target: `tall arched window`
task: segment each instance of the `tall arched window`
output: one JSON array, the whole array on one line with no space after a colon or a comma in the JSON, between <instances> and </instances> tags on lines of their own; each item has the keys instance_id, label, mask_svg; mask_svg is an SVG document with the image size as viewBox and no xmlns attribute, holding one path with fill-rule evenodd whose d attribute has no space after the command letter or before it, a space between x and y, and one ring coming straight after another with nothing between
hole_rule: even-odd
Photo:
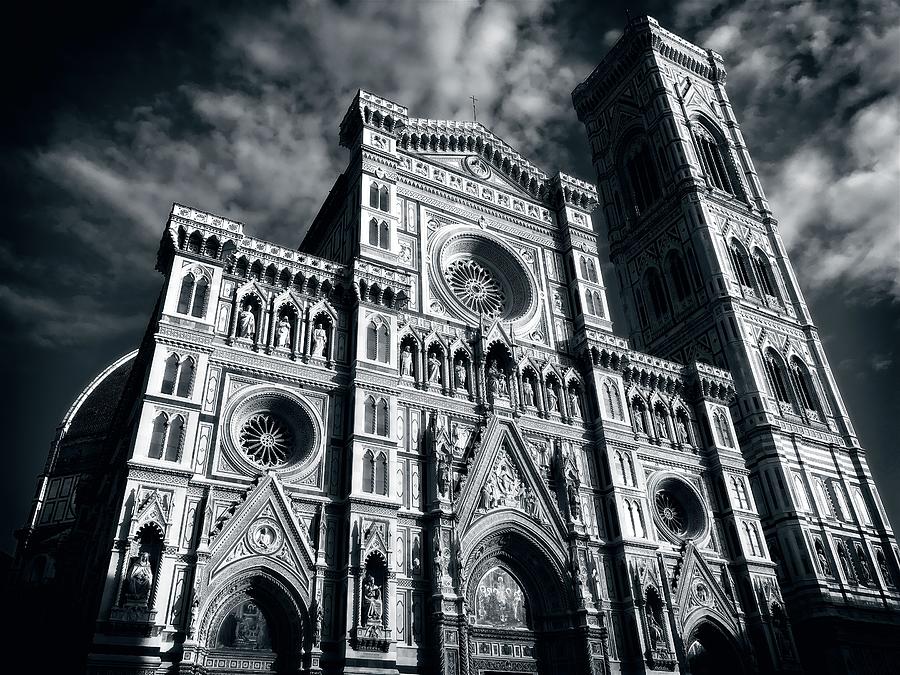
<instances>
[{"instance_id":1,"label":"tall arched window","mask_svg":"<svg viewBox=\"0 0 900 675\"><path fill-rule=\"evenodd\" d=\"M820 508L825 515L830 516L834 516L834 507L823 480L817 478L814 482L814 487L817 501Z\"/></svg>"},{"instance_id":2,"label":"tall arched window","mask_svg":"<svg viewBox=\"0 0 900 675\"><path fill-rule=\"evenodd\" d=\"M374 434L376 431L376 403L374 397L370 396L367 396L364 402L364 408L363 412L364 418L364 432Z\"/></svg>"},{"instance_id":3,"label":"tall arched window","mask_svg":"<svg viewBox=\"0 0 900 675\"><path fill-rule=\"evenodd\" d=\"M596 316L597 314L592 295L590 290L585 290L585 301L586 309L588 314Z\"/></svg>"},{"instance_id":4,"label":"tall arched window","mask_svg":"<svg viewBox=\"0 0 900 675\"><path fill-rule=\"evenodd\" d=\"M667 256L667 262L668 272L672 282L677 300L680 302L687 298L691 291L690 284L682 257L679 252L672 250Z\"/></svg>"},{"instance_id":5,"label":"tall arched window","mask_svg":"<svg viewBox=\"0 0 900 675\"><path fill-rule=\"evenodd\" d=\"M383 211L390 211L390 195L389 190L387 186L381 186L379 192L379 209Z\"/></svg>"},{"instance_id":6,"label":"tall arched window","mask_svg":"<svg viewBox=\"0 0 900 675\"><path fill-rule=\"evenodd\" d=\"M775 396L779 402L791 404L791 400L782 362L780 358L772 349L767 349L765 356L765 366Z\"/></svg>"},{"instance_id":7,"label":"tall arched window","mask_svg":"<svg viewBox=\"0 0 900 675\"><path fill-rule=\"evenodd\" d=\"M592 294L594 302L594 306L596 310L596 315L600 317L605 316L602 298L600 293L595 290Z\"/></svg>"},{"instance_id":8,"label":"tall arched window","mask_svg":"<svg viewBox=\"0 0 900 675\"><path fill-rule=\"evenodd\" d=\"M166 461L179 461L183 441L184 421L180 415L176 415L169 420L168 430L165 454Z\"/></svg>"},{"instance_id":9,"label":"tall arched window","mask_svg":"<svg viewBox=\"0 0 900 675\"><path fill-rule=\"evenodd\" d=\"M872 520L861 491L857 488L854 492L854 500L858 514L864 525L872 525Z\"/></svg>"},{"instance_id":10,"label":"tall arched window","mask_svg":"<svg viewBox=\"0 0 900 675\"><path fill-rule=\"evenodd\" d=\"M732 492L735 498L736 506L741 509L747 509L749 504L748 499L743 481L740 478L732 476L730 480L731 482Z\"/></svg>"},{"instance_id":11,"label":"tall arched window","mask_svg":"<svg viewBox=\"0 0 900 675\"><path fill-rule=\"evenodd\" d=\"M806 410L816 411L815 400L812 393L810 377L805 365L796 356L791 359L790 373L792 381L799 397L802 405Z\"/></svg>"},{"instance_id":12,"label":"tall arched window","mask_svg":"<svg viewBox=\"0 0 900 675\"><path fill-rule=\"evenodd\" d=\"M667 295L659 271L655 268L649 268L646 273L646 286L649 294L655 319L663 319L669 312L669 304Z\"/></svg>"},{"instance_id":13,"label":"tall arched window","mask_svg":"<svg viewBox=\"0 0 900 675\"><path fill-rule=\"evenodd\" d=\"M381 452L376 459L375 465L374 490L379 495L387 495L387 460L385 452Z\"/></svg>"},{"instance_id":14,"label":"tall arched window","mask_svg":"<svg viewBox=\"0 0 900 675\"><path fill-rule=\"evenodd\" d=\"M714 422L719 443L725 447L732 448L734 445L728 422L723 412L719 411L716 411L713 416Z\"/></svg>"},{"instance_id":15,"label":"tall arched window","mask_svg":"<svg viewBox=\"0 0 900 675\"><path fill-rule=\"evenodd\" d=\"M635 213L638 217L644 213L660 199L662 195L661 184L655 159L648 142L644 140L633 143L629 148L624 157L624 171L628 193L630 194Z\"/></svg>"},{"instance_id":16,"label":"tall arched window","mask_svg":"<svg viewBox=\"0 0 900 675\"><path fill-rule=\"evenodd\" d=\"M778 287L775 280L773 271L767 256L761 250L755 249L752 258L753 268L760 285L761 291L768 296L772 296L780 300L780 295L778 291Z\"/></svg>"},{"instance_id":17,"label":"tall arched window","mask_svg":"<svg viewBox=\"0 0 900 675\"><path fill-rule=\"evenodd\" d=\"M384 363L388 363L390 359L390 330L385 321L378 317L369 322L367 329L366 346L366 354L368 359Z\"/></svg>"},{"instance_id":18,"label":"tall arched window","mask_svg":"<svg viewBox=\"0 0 900 675\"><path fill-rule=\"evenodd\" d=\"M197 282L195 287L193 300L191 310L191 315L198 318L202 318L205 314L208 301L209 291L209 283L205 277L201 277Z\"/></svg>"},{"instance_id":19,"label":"tall arched window","mask_svg":"<svg viewBox=\"0 0 900 675\"><path fill-rule=\"evenodd\" d=\"M693 127L697 144L698 153L704 173L711 184L717 188L733 195L737 193L722 153L722 147L709 129L701 123L696 123ZM727 153L727 146L724 147Z\"/></svg>"},{"instance_id":20,"label":"tall arched window","mask_svg":"<svg viewBox=\"0 0 900 675\"><path fill-rule=\"evenodd\" d=\"M589 275L587 267L587 258L582 257L580 263L581 261L581 275L583 279L587 280L589 279Z\"/></svg>"},{"instance_id":21,"label":"tall arched window","mask_svg":"<svg viewBox=\"0 0 900 675\"><path fill-rule=\"evenodd\" d=\"M155 459L162 459L165 448L166 438L168 427L168 416L161 412L156 417L153 422L151 433L150 445L148 453L149 457Z\"/></svg>"},{"instance_id":22,"label":"tall arched window","mask_svg":"<svg viewBox=\"0 0 900 675\"><path fill-rule=\"evenodd\" d=\"M380 399L377 406L376 415L376 429L375 433L380 436L389 436L389 407L388 402L384 399Z\"/></svg>"},{"instance_id":23,"label":"tall arched window","mask_svg":"<svg viewBox=\"0 0 900 675\"><path fill-rule=\"evenodd\" d=\"M369 206L377 209L379 206L379 185L373 181L370 185L369 196Z\"/></svg>"},{"instance_id":24,"label":"tall arched window","mask_svg":"<svg viewBox=\"0 0 900 675\"><path fill-rule=\"evenodd\" d=\"M176 380L178 376L179 362L179 356L173 353L166 359L161 388L161 393L170 395L175 393Z\"/></svg>"},{"instance_id":25,"label":"tall arched window","mask_svg":"<svg viewBox=\"0 0 900 675\"><path fill-rule=\"evenodd\" d=\"M366 450L363 459L362 486L364 492L373 493L375 488L375 468L374 455L371 450Z\"/></svg>"},{"instance_id":26,"label":"tall arched window","mask_svg":"<svg viewBox=\"0 0 900 675\"><path fill-rule=\"evenodd\" d=\"M801 510L809 510L809 503L807 497L807 493L802 479L800 475L794 472L793 477L795 498L797 503L797 508Z\"/></svg>"},{"instance_id":27,"label":"tall arched window","mask_svg":"<svg viewBox=\"0 0 900 675\"><path fill-rule=\"evenodd\" d=\"M372 246L378 246L379 242L379 225L377 219L373 218L369 220L369 230L368 243Z\"/></svg>"},{"instance_id":28,"label":"tall arched window","mask_svg":"<svg viewBox=\"0 0 900 675\"><path fill-rule=\"evenodd\" d=\"M617 388L610 380L605 380L602 385L605 405L608 414L612 419L619 420L623 420L623 414L621 402Z\"/></svg>"},{"instance_id":29,"label":"tall arched window","mask_svg":"<svg viewBox=\"0 0 900 675\"><path fill-rule=\"evenodd\" d=\"M729 246L729 254L737 279L742 286L753 289L754 287L753 278L747 254L743 247L733 240Z\"/></svg>"},{"instance_id":30,"label":"tall arched window","mask_svg":"<svg viewBox=\"0 0 900 675\"><path fill-rule=\"evenodd\" d=\"M382 220L379 227L379 233L378 246L383 249L390 249L390 229L387 221Z\"/></svg>"},{"instance_id":31,"label":"tall arched window","mask_svg":"<svg viewBox=\"0 0 900 675\"><path fill-rule=\"evenodd\" d=\"M190 356L181 361L178 369L177 396L186 398L190 396L191 392L194 375L194 360Z\"/></svg>"},{"instance_id":32,"label":"tall arched window","mask_svg":"<svg viewBox=\"0 0 900 675\"><path fill-rule=\"evenodd\" d=\"M192 273L188 273L183 276L177 308L177 312L181 314L188 314L190 310L192 301L195 283L195 278Z\"/></svg>"}]
</instances>

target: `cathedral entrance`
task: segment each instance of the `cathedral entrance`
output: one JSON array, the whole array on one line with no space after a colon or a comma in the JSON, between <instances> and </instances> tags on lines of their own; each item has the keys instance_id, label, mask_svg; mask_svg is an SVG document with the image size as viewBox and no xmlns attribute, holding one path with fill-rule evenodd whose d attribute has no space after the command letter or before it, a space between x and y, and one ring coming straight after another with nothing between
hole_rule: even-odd
<instances>
[{"instance_id":1,"label":"cathedral entrance","mask_svg":"<svg viewBox=\"0 0 900 675\"><path fill-rule=\"evenodd\" d=\"M742 661L734 644L719 628L709 621L703 621L691 631L686 653L690 671L692 675L718 675L722 673L728 673L732 675L741 675L744 671L741 665Z\"/></svg>"},{"instance_id":2,"label":"cathedral entrance","mask_svg":"<svg viewBox=\"0 0 900 675\"><path fill-rule=\"evenodd\" d=\"M572 655L578 652L574 644L574 633L560 628L560 617L570 601L569 594L549 559L535 548L534 544L517 533L509 532L489 538L478 547L482 554L479 561L472 565L469 584L465 595L469 613L469 648L470 672L474 675L499 675L509 673L538 673L569 672L567 666Z\"/></svg>"},{"instance_id":3,"label":"cathedral entrance","mask_svg":"<svg viewBox=\"0 0 900 675\"><path fill-rule=\"evenodd\" d=\"M223 604L222 608L211 621L204 661L206 673L220 675L247 675L261 673L297 673L301 671L306 642L298 606L264 575L247 579L236 592Z\"/></svg>"}]
</instances>

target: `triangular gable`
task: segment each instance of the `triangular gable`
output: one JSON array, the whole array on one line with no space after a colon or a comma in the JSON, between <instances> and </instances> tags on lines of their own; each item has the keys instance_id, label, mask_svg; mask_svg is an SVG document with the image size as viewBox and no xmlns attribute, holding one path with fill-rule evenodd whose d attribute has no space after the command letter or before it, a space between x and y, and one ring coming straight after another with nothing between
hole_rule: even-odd
<instances>
[{"instance_id":1,"label":"triangular gable","mask_svg":"<svg viewBox=\"0 0 900 675\"><path fill-rule=\"evenodd\" d=\"M525 514L542 525L556 529L559 541L567 538L567 528L557 505L556 499L545 482L529 452L527 443L516 426L508 422L501 422L494 416L485 431L481 449L470 468L468 477L457 501L457 511L462 530L466 530L481 517L498 509L513 509Z\"/></svg>"},{"instance_id":2,"label":"triangular gable","mask_svg":"<svg viewBox=\"0 0 900 675\"><path fill-rule=\"evenodd\" d=\"M215 535L210 548L209 577L210 581L239 564L260 559L268 566L280 569L300 580L308 591L315 559L308 532L292 512L290 500L285 494L275 474L267 474L260 480L259 484L250 490L243 502Z\"/></svg>"},{"instance_id":3,"label":"triangular gable","mask_svg":"<svg viewBox=\"0 0 900 675\"><path fill-rule=\"evenodd\" d=\"M734 619L735 607L722 590L719 582L692 542L685 544L685 550L680 567L674 601L680 612L683 627L689 624L693 615L698 612L711 612L737 634L741 630Z\"/></svg>"}]
</instances>

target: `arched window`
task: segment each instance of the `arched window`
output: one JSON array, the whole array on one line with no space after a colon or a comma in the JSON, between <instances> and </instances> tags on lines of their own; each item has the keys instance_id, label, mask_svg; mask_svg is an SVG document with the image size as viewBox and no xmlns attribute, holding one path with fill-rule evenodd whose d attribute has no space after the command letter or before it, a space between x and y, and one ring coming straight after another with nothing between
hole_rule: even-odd
<instances>
[{"instance_id":1,"label":"arched window","mask_svg":"<svg viewBox=\"0 0 900 675\"><path fill-rule=\"evenodd\" d=\"M374 492L375 486L375 465L373 452L370 450L366 450L363 459L363 466L362 483L363 491L370 493Z\"/></svg>"},{"instance_id":2,"label":"arched window","mask_svg":"<svg viewBox=\"0 0 900 675\"><path fill-rule=\"evenodd\" d=\"M755 249L752 258L753 268L760 285L761 291L765 294L780 299L780 295L768 257L761 250Z\"/></svg>"},{"instance_id":3,"label":"arched window","mask_svg":"<svg viewBox=\"0 0 900 675\"><path fill-rule=\"evenodd\" d=\"M177 396L186 398L190 396L194 375L194 360L189 357L181 361L178 369Z\"/></svg>"},{"instance_id":4,"label":"arched window","mask_svg":"<svg viewBox=\"0 0 900 675\"><path fill-rule=\"evenodd\" d=\"M388 363L390 359L390 330L385 321L379 317L370 321L367 328L366 347L366 357L371 360L384 363Z\"/></svg>"},{"instance_id":5,"label":"arched window","mask_svg":"<svg viewBox=\"0 0 900 675\"><path fill-rule=\"evenodd\" d=\"M690 284L682 257L678 252L673 250L667 255L667 262L668 272L672 282L675 292L676 299L680 302L686 299L690 293Z\"/></svg>"},{"instance_id":6,"label":"arched window","mask_svg":"<svg viewBox=\"0 0 900 675\"><path fill-rule=\"evenodd\" d=\"M379 233L378 246L383 249L390 249L390 229L387 221L382 220L379 227Z\"/></svg>"},{"instance_id":7,"label":"arched window","mask_svg":"<svg viewBox=\"0 0 900 675\"><path fill-rule=\"evenodd\" d=\"M376 434L380 436L389 436L389 409L388 402L384 399L380 399L377 406L376 415Z\"/></svg>"},{"instance_id":8,"label":"arched window","mask_svg":"<svg viewBox=\"0 0 900 675\"><path fill-rule=\"evenodd\" d=\"M773 392L779 402L791 404L791 400L782 362L780 358L771 348L766 351L764 362Z\"/></svg>"},{"instance_id":9,"label":"arched window","mask_svg":"<svg viewBox=\"0 0 900 675\"><path fill-rule=\"evenodd\" d=\"M733 240L729 246L729 254L737 279L742 286L753 289L754 287L752 274L747 254L743 247Z\"/></svg>"},{"instance_id":10,"label":"arched window","mask_svg":"<svg viewBox=\"0 0 900 675\"><path fill-rule=\"evenodd\" d=\"M197 230L191 234L189 238L187 247L190 252L199 254L202 249L203 239L201 234Z\"/></svg>"},{"instance_id":11,"label":"arched window","mask_svg":"<svg viewBox=\"0 0 900 675\"><path fill-rule=\"evenodd\" d=\"M379 225L377 219L373 218L369 222L369 234L368 243L372 246L379 246Z\"/></svg>"},{"instance_id":12,"label":"arched window","mask_svg":"<svg viewBox=\"0 0 900 675\"><path fill-rule=\"evenodd\" d=\"M649 268L646 274L646 286L649 294L655 319L663 319L669 312L669 305L668 298L659 271L655 268Z\"/></svg>"},{"instance_id":13,"label":"arched window","mask_svg":"<svg viewBox=\"0 0 900 675\"><path fill-rule=\"evenodd\" d=\"M389 190L387 186L381 186L379 192L379 209L383 211L390 211L390 195Z\"/></svg>"},{"instance_id":14,"label":"arched window","mask_svg":"<svg viewBox=\"0 0 900 675\"><path fill-rule=\"evenodd\" d=\"M179 415L175 415L169 422L165 454L166 461L179 461L182 446L184 426L184 419Z\"/></svg>"},{"instance_id":15,"label":"arched window","mask_svg":"<svg viewBox=\"0 0 900 675\"><path fill-rule=\"evenodd\" d=\"M805 365L796 356L791 359L791 366L790 368L791 378L802 405L807 410L816 411L815 399L813 398L810 377Z\"/></svg>"},{"instance_id":16,"label":"arched window","mask_svg":"<svg viewBox=\"0 0 900 675\"><path fill-rule=\"evenodd\" d=\"M195 282L195 278L192 273L188 273L183 278L177 308L177 312L181 314L188 314L191 308L191 303L193 296Z\"/></svg>"},{"instance_id":17,"label":"arched window","mask_svg":"<svg viewBox=\"0 0 900 675\"><path fill-rule=\"evenodd\" d=\"M730 448L734 447L734 445L728 422L723 412L717 411L713 415L718 441L722 446Z\"/></svg>"},{"instance_id":18,"label":"arched window","mask_svg":"<svg viewBox=\"0 0 900 675\"><path fill-rule=\"evenodd\" d=\"M156 417L153 422L148 457L155 459L161 459L164 453L168 426L168 416L161 412Z\"/></svg>"},{"instance_id":19,"label":"arched window","mask_svg":"<svg viewBox=\"0 0 900 675\"><path fill-rule=\"evenodd\" d=\"M592 295L590 290L585 290L585 302L588 314L597 316L597 314Z\"/></svg>"},{"instance_id":20,"label":"arched window","mask_svg":"<svg viewBox=\"0 0 900 675\"><path fill-rule=\"evenodd\" d=\"M799 474L794 473L793 476L794 488L795 496L797 504L797 508L801 510L809 510L809 503L807 497L807 493L802 479Z\"/></svg>"},{"instance_id":21,"label":"arched window","mask_svg":"<svg viewBox=\"0 0 900 675\"><path fill-rule=\"evenodd\" d=\"M610 380L605 380L602 385L605 405L609 417L616 420L623 420L621 401L617 388Z\"/></svg>"},{"instance_id":22,"label":"arched window","mask_svg":"<svg viewBox=\"0 0 900 675\"><path fill-rule=\"evenodd\" d=\"M834 510L832 502L824 483L822 479L815 479L814 486L817 501L820 508L825 515L830 517L834 515Z\"/></svg>"},{"instance_id":23,"label":"arched window","mask_svg":"<svg viewBox=\"0 0 900 675\"><path fill-rule=\"evenodd\" d=\"M732 492L735 498L736 506L741 509L748 509L748 499L743 481L737 477L731 477L730 482L731 482Z\"/></svg>"},{"instance_id":24,"label":"arched window","mask_svg":"<svg viewBox=\"0 0 900 675\"><path fill-rule=\"evenodd\" d=\"M387 495L387 459L385 453L381 452L378 456L375 463L374 490L379 495Z\"/></svg>"},{"instance_id":25,"label":"arched window","mask_svg":"<svg viewBox=\"0 0 900 675\"><path fill-rule=\"evenodd\" d=\"M364 432L374 434L376 430L376 404L375 399L371 396L367 396L364 402Z\"/></svg>"},{"instance_id":26,"label":"arched window","mask_svg":"<svg viewBox=\"0 0 900 675\"><path fill-rule=\"evenodd\" d=\"M197 282L194 291L194 295L191 310L191 315L198 318L202 318L205 314L209 295L209 283L205 277L201 277Z\"/></svg>"},{"instance_id":27,"label":"arched window","mask_svg":"<svg viewBox=\"0 0 900 675\"><path fill-rule=\"evenodd\" d=\"M179 363L179 359L178 355L173 353L166 359L161 389L161 393L170 395L175 393L176 382L178 375Z\"/></svg>"},{"instance_id":28,"label":"arched window","mask_svg":"<svg viewBox=\"0 0 900 675\"><path fill-rule=\"evenodd\" d=\"M379 185L373 181L370 185L369 196L369 206L377 209L379 206Z\"/></svg>"},{"instance_id":29,"label":"arched window","mask_svg":"<svg viewBox=\"0 0 900 675\"><path fill-rule=\"evenodd\" d=\"M737 193L723 157L722 150L723 146L727 149L724 142L721 146L709 129L701 123L696 123L693 127L697 144L698 153L704 173L711 184L717 188L733 195Z\"/></svg>"},{"instance_id":30,"label":"arched window","mask_svg":"<svg viewBox=\"0 0 900 675\"><path fill-rule=\"evenodd\" d=\"M587 265L587 258L583 257L581 259L581 275L583 279L588 280L589 276Z\"/></svg>"},{"instance_id":31,"label":"arched window","mask_svg":"<svg viewBox=\"0 0 900 675\"><path fill-rule=\"evenodd\" d=\"M865 501L861 492L859 489L855 489L854 494L854 499L857 511L864 525L871 525L872 522L868 508L866 506Z\"/></svg>"},{"instance_id":32,"label":"arched window","mask_svg":"<svg viewBox=\"0 0 900 675\"><path fill-rule=\"evenodd\" d=\"M596 315L600 317L605 316L604 311L602 298L599 292L595 291L592 294L594 300L594 304L596 311Z\"/></svg>"},{"instance_id":33,"label":"arched window","mask_svg":"<svg viewBox=\"0 0 900 675\"><path fill-rule=\"evenodd\" d=\"M624 168L626 184L636 215L640 216L658 201L662 195L661 184L654 155L647 141L638 141L631 145L624 158Z\"/></svg>"}]
</instances>

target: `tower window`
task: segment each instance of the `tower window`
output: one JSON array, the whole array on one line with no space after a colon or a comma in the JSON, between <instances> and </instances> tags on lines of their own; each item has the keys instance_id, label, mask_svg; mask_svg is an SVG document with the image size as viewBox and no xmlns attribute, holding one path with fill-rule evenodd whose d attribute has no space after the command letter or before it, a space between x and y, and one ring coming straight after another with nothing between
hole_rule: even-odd
<instances>
[{"instance_id":1,"label":"tower window","mask_svg":"<svg viewBox=\"0 0 900 675\"><path fill-rule=\"evenodd\" d=\"M669 301L659 271L654 268L650 268L646 274L646 284L649 295L655 319L663 319L669 312Z\"/></svg>"},{"instance_id":2,"label":"tower window","mask_svg":"<svg viewBox=\"0 0 900 675\"><path fill-rule=\"evenodd\" d=\"M183 277L178 300L177 309L178 313L192 316L197 318L201 318L205 315L209 294L209 280L204 276L201 275L198 280L193 272L189 272Z\"/></svg>"},{"instance_id":3,"label":"tower window","mask_svg":"<svg viewBox=\"0 0 900 675\"><path fill-rule=\"evenodd\" d=\"M712 134L703 124L698 123L693 126L699 156L704 173L711 184L717 188L733 195L737 194L732 180L726 168L720 145Z\"/></svg>"},{"instance_id":4,"label":"tower window","mask_svg":"<svg viewBox=\"0 0 900 675\"><path fill-rule=\"evenodd\" d=\"M372 182L370 185L369 196L369 206L383 211L390 211L390 193L389 188L376 182Z\"/></svg>"},{"instance_id":5,"label":"tower window","mask_svg":"<svg viewBox=\"0 0 900 675\"><path fill-rule=\"evenodd\" d=\"M778 292L771 266L767 257L760 250L755 250L752 261L753 267L760 285L761 290L764 294L780 299L780 295Z\"/></svg>"},{"instance_id":6,"label":"tower window","mask_svg":"<svg viewBox=\"0 0 900 675\"><path fill-rule=\"evenodd\" d=\"M812 393L810 377L805 365L796 357L791 358L791 378L798 395L801 403L806 410L816 410L815 400Z\"/></svg>"},{"instance_id":7,"label":"tower window","mask_svg":"<svg viewBox=\"0 0 900 675\"><path fill-rule=\"evenodd\" d=\"M774 393L778 401L784 403L791 404L787 380L785 376L784 367L780 359L772 348L766 352L764 361L767 373Z\"/></svg>"},{"instance_id":8,"label":"tower window","mask_svg":"<svg viewBox=\"0 0 900 675\"><path fill-rule=\"evenodd\" d=\"M686 299L690 293L690 284L682 257L677 251L671 251L667 257L667 263L669 275L671 277L675 291L676 298L680 302Z\"/></svg>"},{"instance_id":9,"label":"tower window","mask_svg":"<svg viewBox=\"0 0 900 675\"><path fill-rule=\"evenodd\" d=\"M379 317L369 322L367 329L367 335L366 344L367 348L366 357L367 359L384 363L388 363L390 359L390 330L385 321Z\"/></svg>"},{"instance_id":10,"label":"tower window","mask_svg":"<svg viewBox=\"0 0 900 675\"><path fill-rule=\"evenodd\" d=\"M648 142L645 140L634 143L625 155L624 166L625 177L634 208L635 215L640 216L649 210L662 196L661 184L655 159Z\"/></svg>"},{"instance_id":11,"label":"tower window","mask_svg":"<svg viewBox=\"0 0 900 675\"><path fill-rule=\"evenodd\" d=\"M754 288L753 279L748 257L743 247L734 240L729 247L729 254L735 273L740 284L745 287L750 288Z\"/></svg>"}]
</instances>

